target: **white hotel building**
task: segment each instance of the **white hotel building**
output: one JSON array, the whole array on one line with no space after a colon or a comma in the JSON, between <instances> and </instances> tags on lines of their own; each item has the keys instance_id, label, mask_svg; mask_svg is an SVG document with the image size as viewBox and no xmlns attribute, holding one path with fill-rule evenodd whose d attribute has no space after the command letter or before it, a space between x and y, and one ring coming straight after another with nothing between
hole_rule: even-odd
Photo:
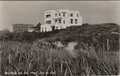
<instances>
[{"instance_id":1,"label":"white hotel building","mask_svg":"<svg viewBox=\"0 0 120 76\"><path fill-rule=\"evenodd\" d=\"M54 30L59 29L64 29L70 26L77 26L82 25L82 17L81 17L79 12L77 11L73 11L64 9L61 9L57 10L50 10L45 12L45 20L43 25L41 25L41 32L45 32Z\"/></svg>"}]
</instances>

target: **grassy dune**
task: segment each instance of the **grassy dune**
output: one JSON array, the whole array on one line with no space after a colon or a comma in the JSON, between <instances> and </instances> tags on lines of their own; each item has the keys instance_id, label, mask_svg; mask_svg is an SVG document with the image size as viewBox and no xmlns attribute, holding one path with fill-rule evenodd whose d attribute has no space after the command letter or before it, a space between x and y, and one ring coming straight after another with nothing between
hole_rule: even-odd
<instances>
[{"instance_id":1,"label":"grassy dune","mask_svg":"<svg viewBox=\"0 0 120 76\"><path fill-rule=\"evenodd\" d=\"M52 71L53 72L55 73L50 75L53 76L68 76L79 75L77 76L86 75L118 75L119 71L119 62L117 52L111 52L113 51L107 52L109 51L103 51L99 49L101 51L95 52L97 51L93 48L95 47L87 47L87 48L83 50L79 49L74 50L74 54L70 53L69 51L62 48L56 48L51 45L47 44L43 44L43 43L38 41L31 43L22 43L10 41L6 41L4 42L0 42L1 46L0 51L2 51L1 58L2 62L1 63L1 70L3 75L5 71L6 72L10 72L12 71L21 72L37 72L36 75L35 74L23 75L4 75L6 76L39 76L37 75L41 72L49 72L49 75Z\"/></svg>"},{"instance_id":2,"label":"grassy dune","mask_svg":"<svg viewBox=\"0 0 120 76\"><path fill-rule=\"evenodd\" d=\"M1 67L2 76L3 76L5 72L29 72L29 74L16 75L12 75L10 74L4 76L50 76L47 74L42 74L47 72L53 76L79 76L84 75L82 76L89 75L118 75L119 71L119 25L111 23L106 23L108 24L97 24L93 25L87 24L81 26L77 26L71 27L65 29L52 31L52 32L41 33L31 32L33 33L28 32L18 33L12 32L14 33L6 33L1 35L0 38ZM72 41L77 41L78 43L74 50L67 50L63 48L60 48L56 47L52 44L50 44L57 41L60 41L65 45Z\"/></svg>"}]
</instances>

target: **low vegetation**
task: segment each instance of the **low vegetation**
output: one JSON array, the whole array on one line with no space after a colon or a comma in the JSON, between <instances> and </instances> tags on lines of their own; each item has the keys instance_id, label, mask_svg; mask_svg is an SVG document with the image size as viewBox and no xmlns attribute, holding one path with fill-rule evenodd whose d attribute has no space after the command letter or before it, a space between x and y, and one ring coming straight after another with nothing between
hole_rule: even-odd
<instances>
[{"instance_id":1,"label":"low vegetation","mask_svg":"<svg viewBox=\"0 0 120 76\"><path fill-rule=\"evenodd\" d=\"M83 26L70 27L65 30L57 30L52 32L42 33L21 33L12 35L10 35L14 33L6 33L7 37L5 39L3 35L0 42L1 62L1 71L3 76L6 72L22 72L22 75L20 74L14 74L16 75L10 74L4 76L37 76L42 75L45 73L47 73L43 75L49 76L49 75L54 76L67 76L96 75L118 75L119 73L119 46L119 37L118 32L119 34L119 29L118 25L114 24L110 24L90 25L87 24ZM77 42L77 45L75 45L74 49L70 50L71 49L65 49L66 47L70 42ZM54 42L56 42L59 41L66 46L61 47L55 46ZM30 72L27 74L23 74L25 72Z\"/></svg>"},{"instance_id":2,"label":"low vegetation","mask_svg":"<svg viewBox=\"0 0 120 76\"><path fill-rule=\"evenodd\" d=\"M10 42L1 42L2 46L1 48L2 54L1 53L2 61L1 63L2 67L2 72L4 75L4 72L15 72L13 71L20 72L29 72L30 74L27 76L35 76L30 72L36 72L36 76L41 74L40 72L49 72L49 74L57 76L65 76L82 75L118 75L119 71L119 62L117 54L119 52L107 52L103 51L95 52L97 51L93 48L95 47L87 47L87 48L83 50L81 49L74 50L73 49L74 53L72 53L68 50L66 50L62 48L55 48L50 45L44 44L44 45L39 42L31 44L26 43ZM54 74L51 74L51 72L54 72ZM12 75L7 75L10 76L14 76ZM20 75L23 76L25 75ZM18 76L17 74L16 76Z\"/></svg>"}]
</instances>

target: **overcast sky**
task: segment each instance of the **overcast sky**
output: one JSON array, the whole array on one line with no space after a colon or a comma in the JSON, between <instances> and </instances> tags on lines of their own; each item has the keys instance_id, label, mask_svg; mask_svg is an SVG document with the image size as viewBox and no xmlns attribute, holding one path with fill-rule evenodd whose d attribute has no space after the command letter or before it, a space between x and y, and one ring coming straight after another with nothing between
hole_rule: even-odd
<instances>
[{"instance_id":1,"label":"overcast sky","mask_svg":"<svg viewBox=\"0 0 120 76\"><path fill-rule=\"evenodd\" d=\"M117 1L0 1L0 30L7 29L9 29L12 24L21 23L29 24L33 24L35 25L40 22L43 23L44 19L44 11L50 10L63 9L75 10L79 11L81 15L83 18L83 22L86 23L94 24L97 23L115 23L119 24L120 22L120 0L119 2Z\"/></svg>"}]
</instances>

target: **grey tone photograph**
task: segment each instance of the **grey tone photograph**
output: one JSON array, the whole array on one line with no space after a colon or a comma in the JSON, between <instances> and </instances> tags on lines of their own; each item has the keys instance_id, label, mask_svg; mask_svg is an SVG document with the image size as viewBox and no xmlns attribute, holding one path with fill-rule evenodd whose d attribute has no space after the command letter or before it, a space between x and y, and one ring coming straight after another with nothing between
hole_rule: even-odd
<instances>
[{"instance_id":1,"label":"grey tone photograph","mask_svg":"<svg viewBox=\"0 0 120 76\"><path fill-rule=\"evenodd\" d=\"M120 17L119 12L120 14L120 1L0 1L0 76L90 76L115 75L119 75L119 66L120 68L119 61L119 35Z\"/></svg>"}]
</instances>

